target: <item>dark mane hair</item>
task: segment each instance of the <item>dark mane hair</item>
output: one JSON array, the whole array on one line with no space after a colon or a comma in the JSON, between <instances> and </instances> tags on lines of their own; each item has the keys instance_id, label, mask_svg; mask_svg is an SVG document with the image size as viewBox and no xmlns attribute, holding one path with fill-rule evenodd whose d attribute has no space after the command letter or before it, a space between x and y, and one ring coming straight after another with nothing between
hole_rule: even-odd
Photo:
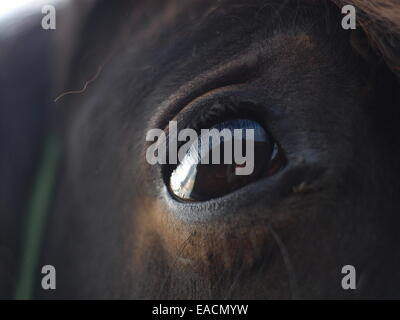
<instances>
[{"instance_id":1,"label":"dark mane hair","mask_svg":"<svg viewBox=\"0 0 400 320\"><path fill-rule=\"evenodd\" d=\"M371 45L383 58L391 70L400 78L400 1L396 0L334 0L332 1L341 7L347 4L354 5L357 10L357 24L363 29L367 36Z\"/></svg>"}]
</instances>

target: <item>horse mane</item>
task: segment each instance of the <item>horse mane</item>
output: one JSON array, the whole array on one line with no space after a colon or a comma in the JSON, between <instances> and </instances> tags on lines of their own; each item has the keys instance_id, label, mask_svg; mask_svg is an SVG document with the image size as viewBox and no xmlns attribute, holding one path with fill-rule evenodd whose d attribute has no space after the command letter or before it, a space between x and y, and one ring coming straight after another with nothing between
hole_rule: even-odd
<instances>
[{"instance_id":1,"label":"horse mane","mask_svg":"<svg viewBox=\"0 0 400 320\"><path fill-rule=\"evenodd\" d=\"M388 66L396 75L400 80L400 0L395 0L331 0L340 7L348 4L353 5L357 11L357 23L364 31L372 48L380 54Z\"/></svg>"},{"instance_id":2,"label":"horse mane","mask_svg":"<svg viewBox=\"0 0 400 320\"><path fill-rule=\"evenodd\" d=\"M352 5L356 8L357 16L357 27L363 30L371 47L384 61L388 67L397 77L400 81L400 0L323 0L330 1L339 7L339 9L346 5ZM73 20L72 24L77 25L77 17L82 16L74 13L87 12L77 6L70 10L69 18ZM64 48L69 42L65 40L65 34L59 37L62 47L60 52L69 52ZM89 0L91 11L95 8L97 4L101 2L100 0ZM301 1L316 3L322 0L303 0ZM67 69L71 66L69 64L63 69ZM130 0L125 0L124 2L130 3ZM170 4L173 8L172 0ZM62 83L61 87L66 86Z\"/></svg>"}]
</instances>

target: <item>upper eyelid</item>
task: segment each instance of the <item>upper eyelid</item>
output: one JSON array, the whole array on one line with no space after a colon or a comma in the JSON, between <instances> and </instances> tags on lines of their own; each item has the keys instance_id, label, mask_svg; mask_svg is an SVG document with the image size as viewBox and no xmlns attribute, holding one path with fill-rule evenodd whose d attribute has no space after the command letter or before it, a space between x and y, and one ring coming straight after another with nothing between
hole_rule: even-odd
<instances>
[{"instance_id":1,"label":"upper eyelid","mask_svg":"<svg viewBox=\"0 0 400 320\"><path fill-rule=\"evenodd\" d=\"M258 60L259 62L258 54L253 52L247 52L234 60L221 64L210 70L197 76L192 80L179 88L164 101L160 104L155 113L155 115L150 121L150 127L155 128L163 128L167 127L168 122L174 118L186 105L190 103L198 97L208 92L219 88L246 83L254 74L257 70Z\"/></svg>"},{"instance_id":2,"label":"upper eyelid","mask_svg":"<svg viewBox=\"0 0 400 320\"><path fill-rule=\"evenodd\" d=\"M233 104L238 104L238 106L231 106L238 111L232 118L245 118L252 119L260 123L264 128L275 140L279 141L276 130L276 124L279 120L281 111L278 103L271 101L267 94L254 87L250 84L239 84L230 86L219 88L198 97L188 104L180 111L176 117L170 120L177 121L178 126L178 130L189 128L193 129L197 131L208 128L220 120L226 120L229 115L229 109L227 106L234 100ZM216 117L209 121L202 119L200 115L207 115L209 109L215 101L223 101L223 99L228 99L228 103L222 103L220 117ZM163 129L166 134L167 140L169 136L168 124ZM252 107L251 110L242 106L249 103Z\"/></svg>"},{"instance_id":3,"label":"upper eyelid","mask_svg":"<svg viewBox=\"0 0 400 320\"><path fill-rule=\"evenodd\" d=\"M219 116L244 117L249 116L256 120L268 119L276 110L280 104L270 98L266 92L250 84L238 84L229 86L218 88L198 97L188 104L171 120L175 120L182 125L188 125L200 129L198 124L202 124L209 125L207 118L213 118L217 120ZM226 120L224 117L220 120Z\"/></svg>"},{"instance_id":4,"label":"upper eyelid","mask_svg":"<svg viewBox=\"0 0 400 320\"><path fill-rule=\"evenodd\" d=\"M241 90L248 91L248 86L239 84L231 86L219 88L207 93L205 95L198 97L188 104L184 108L175 118L170 119L177 122L178 131L182 129L189 128L198 131L202 129L210 127L213 123L207 122L206 116L212 118L213 116L211 109L216 101L221 102L219 110L220 114L226 114L229 109L238 111L241 109L233 103L228 104L222 103L221 98L231 98L231 94L236 93ZM169 124L164 128L162 128L166 134L167 139L169 139ZM218 120L218 117L214 117L214 120ZM180 142L182 145L184 142Z\"/></svg>"},{"instance_id":5,"label":"upper eyelid","mask_svg":"<svg viewBox=\"0 0 400 320\"><path fill-rule=\"evenodd\" d=\"M220 116L225 114L229 112L234 114L238 112L243 109L239 105L238 103L231 103L228 101L224 101L216 99L215 103L212 103L209 108L205 108L198 111L200 112L193 117L192 117L185 123L181 125L187 126L196 130L198 130L209 126L213 123L208 122L213 119L217 120ZM180 127L181 123L180 125L178 121L178 127Z\"/></svg>"},{"instance_id":6,"label":"upper eyelid","mask_svg":"<svg viewBox=\"0 0 400 320\"><path fill-rule=\"evenodd\" d=\"M248 85L240 83L239 84L231 85L217 88L213 90L209 91L202 95L198 96L184 106L179 111L173 118L169 118L166 122L164 126L158 127L164 129L168 134L168 123L172 120L177 121L178 125L178 128L182 128L186 126L191 127L197 127L198 122L202 122L199 116L205 116L209 115L210 109L218 100L224 99L240 95L240 92L250 91L251 89ZM226 109L226 106L221 106L220 112Z\"/></svg>"}]
</instances>

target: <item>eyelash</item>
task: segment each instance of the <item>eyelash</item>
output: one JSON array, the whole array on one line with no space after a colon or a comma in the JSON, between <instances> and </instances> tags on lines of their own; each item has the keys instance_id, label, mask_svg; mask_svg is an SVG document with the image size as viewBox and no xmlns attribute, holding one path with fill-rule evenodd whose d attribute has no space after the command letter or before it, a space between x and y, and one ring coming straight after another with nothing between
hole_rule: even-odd
<instances>
[{"instance_id":1,"label":"eyelash","mask_svg":"<svg viewBox=\"0 0 400 320\"><path fill-rule=\"evenodd\" d=\"M193 117L188 116L184 117L177 117L176 119L178 126L178 130L185 128L189 128L194 129L198 134L202 128L203 129L209 128L222 121L231 120L237 118L244 118L257 121L264 127L266 127L265 123L262 120L264 116L260 112L255 104L248 102L241 102L233 99L225 98L221 99L216 99L211 106L201 109L200 113ZM164 129L168 138L168 127Z\"/></svg>"}]
</instances>

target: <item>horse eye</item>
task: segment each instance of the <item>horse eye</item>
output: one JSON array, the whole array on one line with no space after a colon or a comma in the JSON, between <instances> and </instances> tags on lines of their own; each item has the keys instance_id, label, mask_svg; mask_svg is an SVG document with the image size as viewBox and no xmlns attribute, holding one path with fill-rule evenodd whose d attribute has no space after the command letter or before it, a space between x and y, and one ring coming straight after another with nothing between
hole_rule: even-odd
<instances>
[{"instance_id":1,"label":"horse eye","mask_svg":"<svg viewBox=\"0 0 400 320\"><path fill-rule=\"evenodd\" d=\"M237 119L220 123L210 128L209 132L216 131L211 129L217 129L219 133L217 140L210 134L200 134L196 142L191 145L181 161L169 174L169 185L170 191L178 200L187 201L204 201L214 198L220 197L240 188L263 176L272 175L284 165L284 157L279 147L263 127L255 121L246 119ZM216 163L213 158L216 151L219 156L220 161ZM240 169L244 170L244 174L239 174ZM252 133L249 137L246 133ZM253 144L253 148L247 144Z\"/></svg>"}]
</instances>

